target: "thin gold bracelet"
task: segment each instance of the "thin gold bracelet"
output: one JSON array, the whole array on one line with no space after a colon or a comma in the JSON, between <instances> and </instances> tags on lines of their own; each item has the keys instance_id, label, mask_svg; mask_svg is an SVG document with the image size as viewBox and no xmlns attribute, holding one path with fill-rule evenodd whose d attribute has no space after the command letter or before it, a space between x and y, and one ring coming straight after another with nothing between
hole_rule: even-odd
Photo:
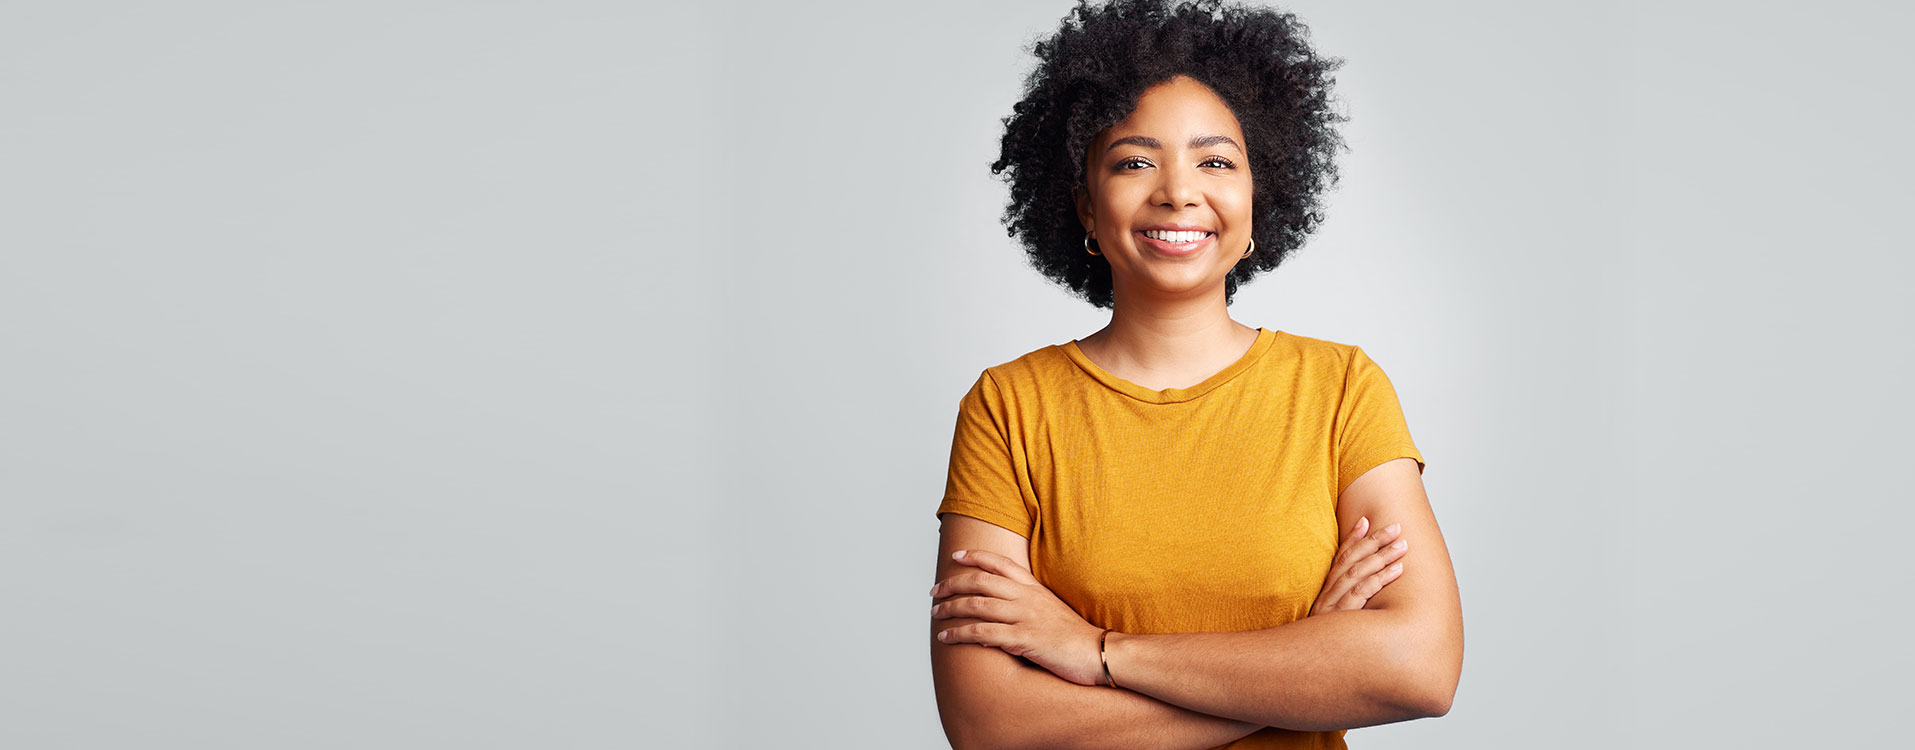
<instances>
[{"instance_id":1,"label":"thin gold bracelet","mask_svg":"<svg viewBox=\"0 0 1915 750\"><path fill-rule=\"evenodd\" d=\"M1109 633L1113 631L1106 628L1100 636L1100 659L1108 685L1113 688L1119 687L1115 682L1110 672L1105 650L1105 642Z\"/></svg>"}]
</instances>

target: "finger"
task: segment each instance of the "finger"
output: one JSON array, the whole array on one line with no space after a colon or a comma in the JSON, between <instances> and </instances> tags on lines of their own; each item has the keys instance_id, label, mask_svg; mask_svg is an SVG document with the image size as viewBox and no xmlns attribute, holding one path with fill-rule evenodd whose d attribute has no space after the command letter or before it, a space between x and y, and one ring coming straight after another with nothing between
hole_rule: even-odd
<instances>
[{"instance_id":1,"label":"finger","mask_svg":"<svg viewBox=\"0 0 1915 750\"><path fill-rule=\"evenodd\" d=\"M973 623L940 631L937 637L941 642L953 644L962 643L973 643L989 646L1001 646L1005 644L1005 639L1011 626L997 623Z\"/></svg>"},{"instance_id":2,"label":"finger","mask_svg":"<svg viewBox=\"0 0 1915 750\"><path fill-rule=\"evenodd\" d=\"M1373 532L1351 545L1348 555L1343 561L1347 565L1365 559L1377 553L1395 540L1400 534L1400 524L1392 524L1384 528Z\"/></svg>"},{"instance_id":3,"label":"finger","mask_svg":"<svg viewBox=\"0 0 1915 750\"><path fill-rule=\"evenodd\" d=\"M1398 539L1377 550L1369 556L1358 561L1352 568L1366 568L1365 575L1402 557L1407 551L1409 545L1407 539ZM1360 574L1353 577L1361 577Z\"/></svg>"},{"instance_id":4,"label":"finger","mask_svg":"<svg viewBox=\"0 0 1915 750\"><path fill-rule=\"evenodd\" d=\"M979 596L965 596L938 603L932 607L932 618L935 620L967 617L1004 623L1013 623L1018 621L1009 608L1010 602L1003 599Z\"/></svg>"},{"instance_id":5,"label":"finger","mask_svg":"<svg viewBox=\"0 0 1915 750\"><path fill-rule=\"evenodd\" d=\"M1385 564L1380 555L1371 560L1364 566L1365 574L1359 579L1354 579L1354 585L1337 606L1347 609L1360 609L1366 607L1369 600L1400 575L1403 566L1401 561Z\"/></svg>"},{"instance_id":6,"label":"finger","mask_svg":"<svg viewBox=\"0 0 1915 750\"><path fill-rule=\"evenodd\" d=\"M1402 563L1398 562L1371 575L1353 589L1340 606L1350 609L1360 609L1367 605L1368 601L1381 591L1384 587L1398 578L1403 568Z\"/></svg>"},{"instance_id":7,"label":"finger","mask_svg":"<svg viewBox=\"0 0 1915 750\"><path fill-rule=\"evenodd\" d=\"M1336 603L1346 595L1351 585L1347 575L1350 563L1346 560L1337 564L1330 572L1329 576L1319 593L1318 600L1320 611L1330 611L1336 608Z\"/></svg>"},{"instance_id":8,"label":"finger","mask_svg":"<svg viewBox=\"0 0 1915 750\"><path fill-rule=\"evenodd\" d=\"M1362 576L1351 575L1354 566L1375 554L1376 547L1373 535L1350 538L1339 550L1326 577L1326 581L1320 591L1319 601L1333 607ZM1367 528L1367 516L1359 520L1358 528Z\"/></svg>"},{"instance_id":9,"label":"finger","mask_svg":"<svg viewBox=\"0 0 1915 750\"><path fill-rule=\"evenodd\" d=\"M1392 524L1384 529L1377 530L1347 542L1339 551L1333 566L1349 563L1375 553L1379 549L1393 541L1400 533L1400 524ZM1367 516L1359 520L1359 526L1368 531Z\"/></svg>"},{"instance_id":10,"label":"finger","mask_svg":"<svg viewBox=\"0 0 1915 750\"><path fill-rule=\"evenodd\" d=\"M1361 516L1348 535L1341 540L1336 554L1333 558L1332 567L1333 569L1346 560L1351 546L1364 535L1369 526L1367 516Z\"/></svg>"},{"instance_id":11,"label":"finger","mask_svg":"<svg viewBox=\"0 0 1915 750\"><path fill-rule=\"evenodd\" d=\"M1407 551L1408 542L1404 539L1399 539L1388 546L1352 564L1346 572L1345 581L1352 588L1401 558Z\"/></svg>"},{"instance_id":12,"label":"finger","mask_svg":"<svg viewBox=\"0 0 1915 750\"><path fill-rule=\"evenodd\" d=\"M1333 608L1362 608L1360 604L1356 607L1350 607L1342 602L1356 586L1405 553L1407 549L1407 540L1399 539L1380 549L1374 549L1374 539L1366 538L1363 542L1352 546L1353 560L1346 560L1340 568L1332 571L1333 580L1326 583L1320 600L1328 603ZM1389 536L1399 535L1393 531Z\"/></svg>"},{"instance_id":13,"label":"finger","mask_svg":"<svg viewBox=\"0 0 1915 750\"><path fill-rule=\"evenodd\" d=\"M1031 572L1018 563L1003 555L986 550L960 550L953 553L953 558L962 564L970 565L987 570L1014 581L1028 585L1036 584L1037 580Z\"/></svg>"},{"instance_id":14,"label":"finger","mask_svg":"<svg viewBox=\"0 0 1915 750\"><path fill-rule=\"evenodd\" d=\"M1367 598L1359 592L1360 584L1382 567L1382 563L1377 563L1373 554L1346 567L1335 584L1334 588L1326 594L1326 609L1330 611L1362 608Z\"/></svg>"},{"instance_id":15,"label":"finger","mask_svg":"<svg viewBox=\"0 0 1915 750\"><path fill-rule=\"evenodd\" d=\"M1019 586L1008 579L987 571L973 571L954 575L935 585L931 591L932 598L938 598L967 594L988 596L1004 599L1016 599L1019 592Z\"/></svg>"}]
</instances>

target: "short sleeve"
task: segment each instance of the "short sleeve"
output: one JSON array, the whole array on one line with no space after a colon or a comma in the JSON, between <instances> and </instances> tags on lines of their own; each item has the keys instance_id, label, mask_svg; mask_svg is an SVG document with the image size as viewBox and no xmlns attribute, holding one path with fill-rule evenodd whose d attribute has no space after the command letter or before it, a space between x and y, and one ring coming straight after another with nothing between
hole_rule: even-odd
<instances>
[{"instance_id":1,"label":"short sleeve","mask_svg":"<svg viewBox=\"0 0 1915 750\"><path fill-rule=\"evenodd\" d=\"M1420 473L1425 467L1424 460L1412 440L1393 385L1381 368L1359 347L1355 347L1346 371L1343 396L1336 417L1338 496L1356 479L1375 467L1393 459L1407 457L1415 459Z\"/></svg>"},{"instance_id":2,"label":"short sleeve","mask_svg":"<svg viewBox=\"0 0 1915 750\"><path fill-rule=\"evenodd\" d=\"M936 512L940 517L947 512L970 516L1008 529L1028 538L1033 534L1033 511L1026 504L1017 479L1017 467L1011 447L1009 422L1001 392L987 370L960 401L951 449L945 494Z\"/></svg>"}]
</instances>

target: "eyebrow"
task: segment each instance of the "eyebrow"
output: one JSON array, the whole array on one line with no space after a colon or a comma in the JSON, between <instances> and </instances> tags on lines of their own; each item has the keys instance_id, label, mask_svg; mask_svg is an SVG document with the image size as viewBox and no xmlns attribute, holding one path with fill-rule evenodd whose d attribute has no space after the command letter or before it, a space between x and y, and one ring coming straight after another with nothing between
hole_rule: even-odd
<instances>
[{"instance_id":1,"label":"eyebrow","mask_svg":"<svg viewBox=\"0 0 1915 750\"><path fill-rule=\"evenodd\" d=\"M1248 153L1236 141L1227 136L1221 135L1201 135L1192 137L1187 146L1192 149L1200 149L1221 144L1227 144L1236 148L1241 153ZM1163 146L1161 142L1154 138L1138 135L1133 135L1114 140L1107 149L1107 152L1121 145L1135 145L1146 148L1162 150Z\"/></svg>"}]
</instances>

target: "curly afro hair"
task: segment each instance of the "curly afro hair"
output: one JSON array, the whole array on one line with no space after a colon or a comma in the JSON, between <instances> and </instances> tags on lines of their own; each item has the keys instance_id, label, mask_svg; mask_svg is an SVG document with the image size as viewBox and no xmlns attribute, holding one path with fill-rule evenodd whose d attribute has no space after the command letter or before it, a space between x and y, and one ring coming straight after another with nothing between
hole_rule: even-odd
<instances>
[{"instance_id":1,"label":"curly afro hair","mask_svg":"<svg viewBox=\"0 0 1915 750\"><path fill-rule=\"evenodd\" d=\"M1237 117L1245 138L1253 181L1254 253L1236 265L1225 281L1226 306L1239 286L1291 257L1321 220L1317 195L1338 181L1333 155L1344 144L1335 127L1348 118L1331 110L1332 74L1344 61L1319 56L1307 42L1308 28L1289 12L1222 4L1221 0L1196 0L1171 6L1161 0L1116 0L1093 7L1090 0L1080 0L1055 35L1032 46L1039 64L1024 82L1024 96L1005 119L1000 155L990 169L1008 183L1010 196L1002 220L1011 236L1023 243L1036 270L1100 308L1114 306L1111 266L1103 257L1085 253L1073 192L1086 187L1087 149L1096 136L1129 116L1145 89L1184 74L1213 89Z\"/></svg>"}]
</instances>

